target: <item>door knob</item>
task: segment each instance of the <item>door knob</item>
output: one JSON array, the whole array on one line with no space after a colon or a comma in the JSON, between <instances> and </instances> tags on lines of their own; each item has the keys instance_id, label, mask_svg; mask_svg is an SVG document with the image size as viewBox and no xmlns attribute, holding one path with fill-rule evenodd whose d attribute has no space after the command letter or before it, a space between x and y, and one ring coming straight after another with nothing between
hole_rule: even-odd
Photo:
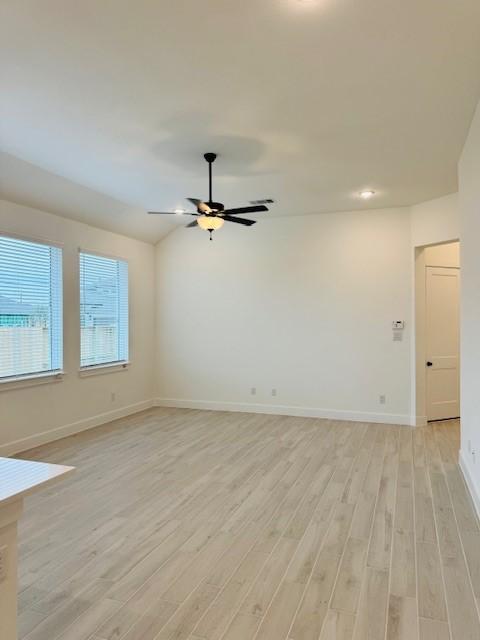
<instances>
[{"instance_id":1,"label":"door knob","mask_svg":"<svg viewBox=\"0 0 480 640\"><path fill-rule=\"evenodd\" d=\"M433 362L429 361L427 361L426 364L427 367L431 367L433 366Z\"/></svg>"}]
</instances>

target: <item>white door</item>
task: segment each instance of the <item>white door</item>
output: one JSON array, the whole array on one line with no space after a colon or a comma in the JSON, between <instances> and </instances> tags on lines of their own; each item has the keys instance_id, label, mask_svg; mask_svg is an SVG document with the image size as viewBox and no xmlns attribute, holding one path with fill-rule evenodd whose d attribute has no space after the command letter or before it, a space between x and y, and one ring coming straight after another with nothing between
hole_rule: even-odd
<instances>
[{"instance_id":1,"label":"white door","mask_svg":"<svg viewBox=\"0 0 480 640\"><path fill-rule=\"evenodd\" d=\"M426 267L426 316L427 390L427 417L429 421L460 417L459 352L459 268Z\"/></svg>"}]
</instances>

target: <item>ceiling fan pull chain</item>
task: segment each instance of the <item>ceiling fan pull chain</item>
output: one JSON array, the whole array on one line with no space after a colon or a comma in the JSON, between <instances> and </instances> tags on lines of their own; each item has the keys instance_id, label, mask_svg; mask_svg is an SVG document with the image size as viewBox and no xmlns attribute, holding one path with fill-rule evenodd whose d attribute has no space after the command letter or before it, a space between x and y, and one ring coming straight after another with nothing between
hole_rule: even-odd
<instances>
[{"instance_id":1,"label":"ceiling fan pull chain","mask_svg":"<svg viewBox=\"0 0 480 640\"><path fill-rule=\"evenodd\" d=\"M210 237L210 241L211 241L213 240L212 235L213 230L211 229L209 229Z\"/></svg>"}]
</instances>

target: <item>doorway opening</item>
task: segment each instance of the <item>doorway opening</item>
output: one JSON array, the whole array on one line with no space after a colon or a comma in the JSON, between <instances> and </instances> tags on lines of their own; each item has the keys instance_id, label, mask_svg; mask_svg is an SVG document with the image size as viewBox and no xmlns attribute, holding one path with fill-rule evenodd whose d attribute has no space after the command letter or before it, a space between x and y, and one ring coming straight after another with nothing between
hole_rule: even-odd
<instances>
[{"instance_id":1,"label":"doorway opening","mask_svg":"<svg viewBox=\"0 0 480 640\"><path fill-rule=\"evenodd\" d=\"M415 263L415 299L416 399L416 421L418 426L435 421L455 419L460 417L460 250L459 241L416 248Z\"/></svg>"}]
</instances>

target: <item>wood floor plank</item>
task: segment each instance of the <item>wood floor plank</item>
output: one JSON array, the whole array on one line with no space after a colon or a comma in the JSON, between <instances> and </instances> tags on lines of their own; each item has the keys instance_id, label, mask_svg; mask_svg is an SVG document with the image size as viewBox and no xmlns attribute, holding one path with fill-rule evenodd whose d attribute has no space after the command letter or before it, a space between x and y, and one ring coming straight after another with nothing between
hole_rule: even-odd
<instances>
[{"instance_id":1,"label":"wood floor plank","mask_svg":"<svg viewBox=\"0 0 480 640\"><path fill-rule=\"evenodd\" d=\"M339 611L329 610L325 622L323 626L321 635L319 640L351 640L353 633L355 619L353 615Z\"/></svg>"},{"instance_id":2,"label":"wood floor plank","mask_svg":"<svg viewBox=\"0 0 480 640\"><path fill-rule=\"evenodd\" d=\"M388 572L374 569L368 567L365 572L361 593L359 605L354 628L353 640L384 640L385 635L387 612L389 585L389 577Z\"/></svg>"},{"instance_id":3,"label":"wood floor plank","mask_svg":"<svg viewBox=\"0 0 480 640\"><path fill-rule=\"evenodd\" d=\"M350 538L346 545L345 552L342 559L331 603L332 609L354 614L357 609L365 563L365 558L367 550L367 541L363 539Z\"/></svg>"},{"instance_id":4,"label":"wood floor plank","mask_svg":"<svg viewBox=\"0 0 480 640\"><path fill-rule=\"evenodd\" d=\"M246 614L250 614L260 616L264 615L285 573L298 545L298 541L285 538L280 541L262 569L252 588L241 606L241 611Z\"/></svg>"},{"instance_id":5,"label":"wood floor plank","mask_svg":"<svg viewBox=\"0 0 480 640\"><path fill-rule=\"evenodd\" d=\"M250 614L239 613L234 618L226 632L222 637L222 640L252 640L255 636L261 621L261 619Z\"/></svg>"},{"instance_id":6,"label":"wood floor plank","mask_svg":"<svg viewBox=\"0 0 480 640\"><path fill-rule=\"evenodd\" d=\"M129 629L140 619L141 614L125 606L121 606L121 608L108 618L106 617L94 634L103 640L117 640L124 637Z\"/></svg>"},{"instance_id":7,"label":"wood floor plank","mask_svg":"<svg viewBox=\"0 0 480 640\"><path fill-rule=\"evenodd\" d=\"M31 631L36 627L44 620L46 616L37 612L33 611L27 609L23 611L21 616L19 617L18 632L18 636L19 640L21 640Z\"/></svg>"},{"instance_id":8,"label":"wood floor plank","mask_svg":"<svg viewBox=\"0 0 480 640\"><path fill-rule=\"evenodd\" d=\"M417 604L415 598L402 597L391 595L389 603L386 640L418 640L419 635L418 630Z\"/></svg>"},{"instance_id":9,"label":"wood floor plank","mask_svg":"<svg viewBox=\"0 0 480 640\"><path fill-rule=\"evenodd\" d=\"M394 538L392 554L391 573L391 583L390 592L395 595L416 598L416 564L415 549L414 532L401 529L394 532Z\"/></svg>"},{"instance_id":10,"label":"wood floor plank","mask_svg":"<svg viewBox=\"0 0 480 640\"><path fill-rule=\"evenodd\" d=\"M236 611L237 611L268 558L267 554L251 550L244 559L205 614L194 629L194 634L207 640L218 640L227 629Z\"/></svg>"},{"instance_id":11,"label":"wood floor plank","mask_svg":"<svg viewBox=\"0 0 480 640\"><path fill-rule=\"evenodd\" d=\"M444 586L443 582L439 551L435 544L418 542L417 547L418 581L418 595L419 615L425 617L443 621L447 621Z\"/></svg>"},{"instance_id":12,"label":"wood floor plank","mask_svg":"<svg viewBox=\"0 0 480 640\"><path fill-rule=\"evenodd\" d=\"M328 611L328 607L331 597L341 558L330 553L329 549L323 549L320 553L315 564L310 581L307 587L301 604L295 618L290 634L291 640L318 640L323 623Z\"/></svg>"},{"instance_id":13,"label":"wood floor plank","mask_svg":"<svg viewBox=\"0 0 480 640\"><path fill-rule=\"evenodd\" d=\"M76 597L64 601L61 605L56 608L24 637L29 640L44 640L57 638L73 624L79 618L92 607L98 598L103 598L105 593L108 591L108 586L101 581L96 581Z\"/></svg>"},{"instance_id":14,"label":"wood floor plank","mask_svg":"<svg viewBox=\"0 0 480 640\"><path fill-rule=\"evenodd\" d=\"M446 622L442 622L425 618L420 618L419 625L419 632L420 640L450 640L450 633L448 624Z\"/></svg>"},{"instance_id":15,"label":"wood floor plank","mask_svg":"<svg viewBox=\"0 0 480 640\"><path fill-rule=\"evenodd\" d=\"M398 454L395 441L390 443L390 449L385 456L383 464L383 470L376 505L372 531L368 554L368 565L379 570L388 570L390 564L393 530L393 525L396 491L396 484L398 464Z\"/></svg>"},{"instance_id":16,"label":"wood floor plank","mask_svg":"<svg viewBox=\"0 0 480 640\"><path fill-rule=\"evenodd\" d=\"M433 503L432 499L429 495L425 495L421 493L415 493L415 524L416 540L420 542L427 542L435 544L437 539L436 534L435 522L433 510Z\"/></svg>"},{"instance_id":17,"label":"wood floor plank","mask_svg":"<svg viewBox=\"0 0 480 640\"><path fill-rule=\"evenodd\" d=\"M376 501L376 494L368 493L362 491L358 497L357 506L353 520L351 530L351 536L358 539L364 539L368 540L370 537L375 509Z\"/></svg>"},{"instance_id":18,"label":"wood floor plank","mask_svg":"<svg viewBox=\"0 0 480 640\"><path fill-rule=\"evenodd\" d=\"M190 596L176 611L172 617L155 637L155 640L186 640L193 630L201 617L215 598L219 591L217 587L205 583L193 592Z\"/></svg>"},{"instance_id":19,"label":"wood floor plank","mask_svg":"<svg viewBox=\"0 0 480 640\"><path fill-rule=\"evenodd\" d=\"M59 640L83 640L96 632L103 621L109 618L117 611L121 608L121 603L107 599L102 599L93 604L90 608L75 620L72 625L59 636Z\"/></svg>"},{"instance_id":20,"label":"wood floor plank","mask_svg":"<svg viewBox=\"0 0 480 640\"><path fill-rule=\"evenodd\" d=\"M343 552L349 533L352 520L355 509L354 505L346 503L338 503L337 507L334 513L332 524L329 529L324 545L325 549L329 550L329 553L335 556L340 556Z\"/></svg>"},{"instance_id":21,"label":"wood floor plank","mask_svg":"<svg viewBox=\"0 0 480 640\"><path fill-rule=\"evenodd\" d=\"M121 640L154 640L158 634L172 618L179 606L165 601L161 601L145 611L143 615L132 625L128 629L124 635L120 636Z\"/></svg>"},{"instance_id":22,"label":"wood floor plank","mask_svg":"<svg viewBox=\"0 0 480 640\"><path fill-rule=\"evenodd\" d=\"M256 640L277 640L282 637L286 639L304 590L304 585L297 582L282 582L271 604L266 613L257 633Z\"/></svg>"}]
</instances>

